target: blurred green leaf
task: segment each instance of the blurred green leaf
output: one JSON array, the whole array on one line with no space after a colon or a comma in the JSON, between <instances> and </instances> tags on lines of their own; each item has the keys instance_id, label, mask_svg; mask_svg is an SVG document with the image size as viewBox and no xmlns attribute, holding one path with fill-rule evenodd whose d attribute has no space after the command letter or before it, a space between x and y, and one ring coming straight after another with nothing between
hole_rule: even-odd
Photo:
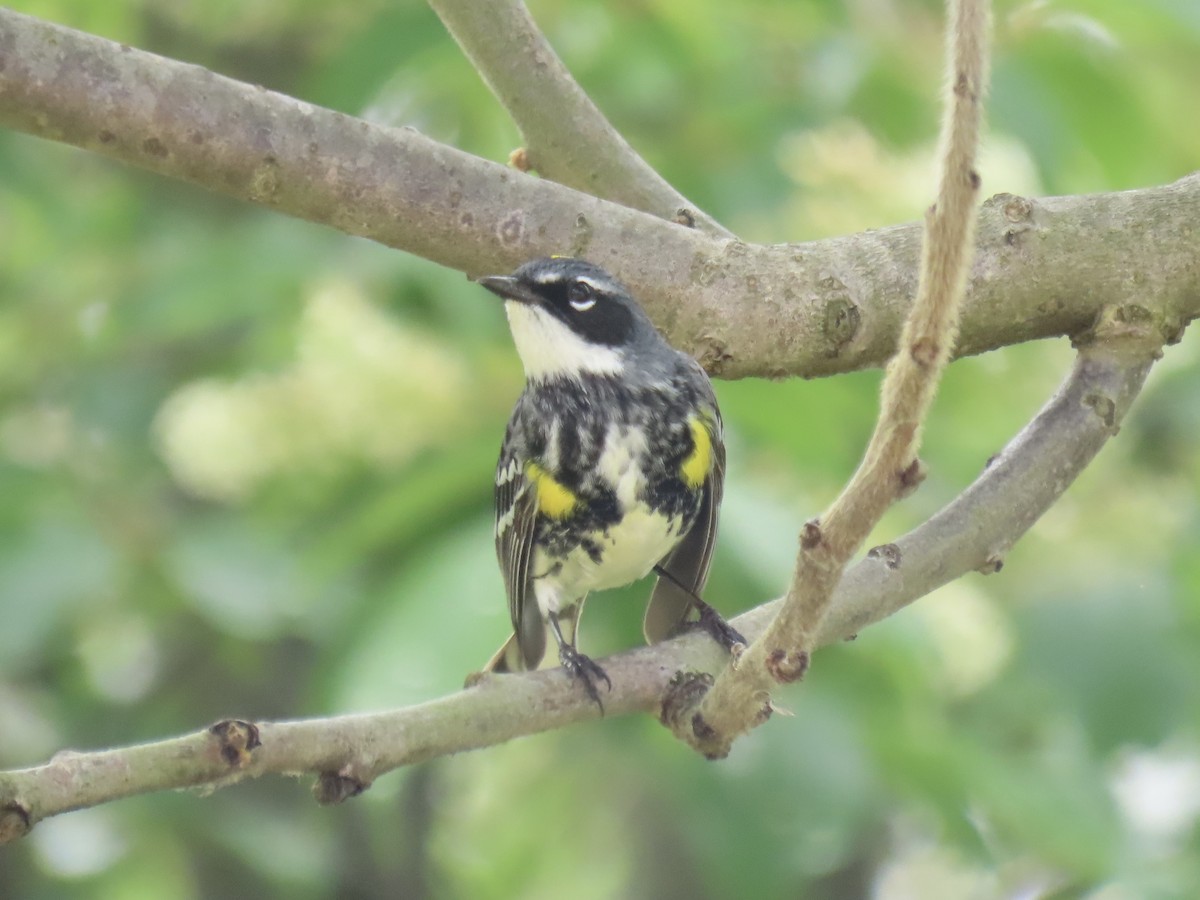
<instances>
[{"instance_id":1,"label":"blurred green leaf","mask_svg":"<svg viewBox=\"0 0 1200 900\"><path fill-rule=\"evenodd\" d=\"M469 672L478 671L510 633L506 601L492 546L493 520L491 514L459 525L453 534L422 553L422 559L413 559L387 587L377 613L347 650L347 661L339 677L340 686L333 698L336 708L349 711L386 708L417 702L458 689Z\"/></svg>"},{"instance_id":2,"label":"blurred green leaf","mask_svg":"<svg viewBox=\"0 0 1200 900\"><path fill-rule=\"evenodd\" d=\"M81 612L88 603L102 602L110 598L115 587L114 580L119 570L118 562L112 550L95 531L82 522L40 522L27 533L0 547L0 620L5 624L0 630L0 670L15 674L21 667L37 664L58 640L72 615Z\"/></svg>"}]
</instances>

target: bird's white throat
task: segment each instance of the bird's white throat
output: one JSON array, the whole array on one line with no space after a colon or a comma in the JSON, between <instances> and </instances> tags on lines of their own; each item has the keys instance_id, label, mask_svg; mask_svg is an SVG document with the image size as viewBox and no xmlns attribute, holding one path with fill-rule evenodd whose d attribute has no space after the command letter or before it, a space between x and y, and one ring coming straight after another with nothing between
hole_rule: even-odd
<instances>
[{"instance_id":1,"label":"bird's white throat","mask_svg":"<svg viewBox=\"0 0 1200 900\"><path fill-rule=\"evenodd\" d=\"M529 381L543 381L562 377L577 378L583 374L619 375L623 368L622 354L616 348L590 343L549 312L533 305L509 300L505 305L513 339Z\"/></svg>"}]
</instances>

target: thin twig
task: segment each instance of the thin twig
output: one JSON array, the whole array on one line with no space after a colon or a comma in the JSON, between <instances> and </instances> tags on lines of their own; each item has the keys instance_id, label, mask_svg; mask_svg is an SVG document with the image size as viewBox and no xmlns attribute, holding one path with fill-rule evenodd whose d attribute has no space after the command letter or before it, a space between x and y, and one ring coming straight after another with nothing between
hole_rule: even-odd
<instances>
[{"instance_id":1,"label":"thin twig","mask_svg":"<svg viewBox=\"0 0 1200 900\"><path fill-rule=\"evenodd\" d=\"M470 273L508 271L531 257L578 251L623 277L672 341L722 377L825 375L882 365L893 352L917 279L921 228L907 225L803 244L763 246L729 242L514 171L435 142L409 129L388 129L0 7L0 125L81 147L111 158L391 246ZM1092 196L1030 199L1001 194L983 205L977 262L956 352L968 354L1085 329L1103 306L1125 302L1124 285L1139 283L1162 311L1166 338L1200 312L1200 271L1192 229L1200 217L1200 174L1169 186Z\"/></svg>"},{"instance_id":2,"label":"thin twig","mask_svg":"<svg viewBox=\"0 0 1200 900\"><path fill-rule=\"evenodd\" d=\"M492 0L486 4L473 0L430 0L430 5L522 132L528 164L543 176L592 195L653 214L669 221L687 220L687 224L715 236L732 238L732 234L673 188L616 131L575 80L544 37L521 0Z\"/></svg>"},{"instance_id":3,"label":"thin twig","mask_svg":"<svg viewBox=\"0 0 1200 900\"><path fill-rule=\"evenodd\" d=\"M988 63L989 4L984 0L949 0L948 91L941 140L941 173L936 202L927 214L918 292L883 382L880 415L862 463L842 493L822 517L803 526L795 571L785 602L774 622L721 674L706 695L692 689L683 716L675 733L709 757L725 756L738 736L766 720L770 713L770 691L778 685L798 680L807 672L816 635L846 565L890 505L904 492L913 490L923 477L917 457L921 429L958 332L958 314L973 250L979 177L975 165Z\"/></svg>"}]
</instances>

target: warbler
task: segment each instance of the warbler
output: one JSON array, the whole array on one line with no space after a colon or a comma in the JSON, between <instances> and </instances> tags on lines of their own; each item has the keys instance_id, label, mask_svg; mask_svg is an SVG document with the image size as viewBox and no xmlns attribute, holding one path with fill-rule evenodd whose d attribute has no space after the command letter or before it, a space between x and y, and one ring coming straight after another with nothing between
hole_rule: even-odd
<instances>
[{"instance_id":1,"label":"warbler","mask_svg":"<svg viewBox=\"0 0 1200 900\"><path fill-rule=\"evenodd\" d=\"M726 647L745 641L699 596L707 580L716 536L725 469L722 419L711 383L698 362L668 345L621 281L583 259L556 257L531 260L509 276L483 276L477 283L503 298L512 334L527 380L510 418L500 452L495 479L495 542L514 633L486 666L484 671L507 672L541 668L552 637L562 666L581 681L589 696L602 708L597 684L612 684L602 667L576 649L578 619L589 592L626 585L655 571L659 574L643 622L649 643L668 637L688 623L690 612Z\"/></svg>"}]
</instances>

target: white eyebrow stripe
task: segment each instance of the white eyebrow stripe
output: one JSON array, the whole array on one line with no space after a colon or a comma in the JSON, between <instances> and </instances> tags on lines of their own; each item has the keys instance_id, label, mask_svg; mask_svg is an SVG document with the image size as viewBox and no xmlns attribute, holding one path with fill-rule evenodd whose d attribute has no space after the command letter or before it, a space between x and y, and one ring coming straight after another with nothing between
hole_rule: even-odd
<instances>
[{"instance_id":1,"label":"white eyebrow stripe","mask_svg":"<svg viewBox=\"0 0 1200 900\"><path fill-rule=\"evenodd\" d=\"M562 283L566 281L576 281L587 285L597 292L610 293L615 289L610 280L602 277L597 278L587 275L574 275L566 276L561 272L553 270L539 272L535 277L535 282L540 285L545 286Z\"/></svg>"},{"instance_id":2,"label":"white eyebrow stripe","mask_svg":"<svg viewBox=\"0 0 1200 900\"><path fill-rule=\"evenodd\" d=\"M575 280L589 286L595 290L600 291L606 291L610 290L611 286L604 282L602 282L585 275L576 275Z\"/></svg>"}]
</instances>

